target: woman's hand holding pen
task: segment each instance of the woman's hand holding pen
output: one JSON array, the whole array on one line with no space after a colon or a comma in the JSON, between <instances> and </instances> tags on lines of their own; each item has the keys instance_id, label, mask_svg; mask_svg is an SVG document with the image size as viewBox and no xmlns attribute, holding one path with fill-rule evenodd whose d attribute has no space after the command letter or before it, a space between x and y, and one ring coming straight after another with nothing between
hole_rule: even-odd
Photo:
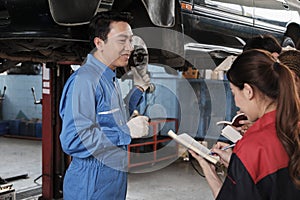
<instances>
[{"instance_id":1,"label":"woman's hand holding pen","mask_svg":"<svg viewBox=\"0 0 300 200\"><path fill-rule=\"evenodd\" d=\"M222 150L225 149L230 144L222 142L217 142L213 147L211 150L213 152L217 154L220 158L220 162L227 168L228 168L229 163L232 153L232 148L227 148L226 150Z\"/></svg>"},{"instance_id":2,"label":"woman's hand holding pen","mask_svg":"<svg viewBox=\"0 0 300 200\"><path fill-rule=\"evenodd\" d=\"M194 151L190 150L189 151L191 154L198 162L202 168L204 174L207 180L209 185L213 192L214 197L218 197L217 196L222 186L222 182L217 173L214 165L208 162L202 157L197 154ZM228 168L228 167L232 152L232 147L231 149L228 143L221 142L217 142L213 147L211 150L212 152L217 154L220 158L220 162L223 163L226 168Z\"/></svg>"}]
</instances>

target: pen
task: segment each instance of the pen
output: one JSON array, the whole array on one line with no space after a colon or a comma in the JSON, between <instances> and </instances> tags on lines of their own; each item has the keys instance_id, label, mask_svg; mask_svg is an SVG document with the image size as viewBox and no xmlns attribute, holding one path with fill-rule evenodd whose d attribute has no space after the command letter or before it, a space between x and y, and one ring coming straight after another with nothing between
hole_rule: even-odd
<instances>
[{"instance_id":1,"label":"pen","mask_svg":"<svg viewBox=\"0 0 300 200\"><path fill-rule=\"evenodd\" d=\"M234 144L229 145L222 148L221 150L226 150L235 146L235 142Z\"/></svg>"},{"instance_id":2,"label":"pen","mask_svg":"<svg viewBox=\"0 0 300 200\"><path fill-rule=\"evenodd\" d=\"M222 150L226 150L235 146L235 142L234 144L229 145L222 148L220 149ZM214 155L215 153L211 151L209 154L210 155Z\"/></svg>"}]
</instances>

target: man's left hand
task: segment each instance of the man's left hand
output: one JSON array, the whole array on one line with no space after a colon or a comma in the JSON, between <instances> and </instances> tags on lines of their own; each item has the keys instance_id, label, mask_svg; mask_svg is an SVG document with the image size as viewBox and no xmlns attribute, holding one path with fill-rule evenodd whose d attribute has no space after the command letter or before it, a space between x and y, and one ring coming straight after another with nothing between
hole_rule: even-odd
<instances>
[{"instance_id":1,"label":"man's left hand","mask_svg":"<svg viewBox=\"0 0 300 200\"><path fill-rule=\"evenodd\" d=\"M131 72L133 76L134 85L140 87L145 91L149 88L150 84L150 78L148 74L147 73L147 68L145 67L139 66L137 67L133 67L131 68Z\"/></svg>"}]
</instances>

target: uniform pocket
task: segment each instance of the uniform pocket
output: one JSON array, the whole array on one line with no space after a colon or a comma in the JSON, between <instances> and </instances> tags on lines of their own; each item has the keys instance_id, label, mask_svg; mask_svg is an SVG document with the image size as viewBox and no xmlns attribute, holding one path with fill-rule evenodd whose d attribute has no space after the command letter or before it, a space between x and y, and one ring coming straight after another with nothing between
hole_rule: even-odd
<instances>
[{"instance_id":1,"label":"uniform pocket","mask_svg":"<svg viewBox=\"0 0 300 200\"><path fill-rule=\"evenodd\" d=\"M80 167L74 166L71 162L71 164L67 170L67 171L64 178L64 185L63 189L64 195L64 199L85 199L87 194L87 190L86 189L88 181L87 173Z\"/></svg>"},{"instance_id":2,"label":"uniform pocket","mask_svg":"<svg viewBox=\"0 0 300 200\"><path fill-rule=\"evenodd\" d=\"M97 169L97 173L95 181L95 186L93 196L92 200L93 199L115 199L116 193L123 192L119 190L126 185L126 178L124 178L124 172L119 171L108 167L104 165L103 166L102 165L98 171Z\"/></svg>"}]
</instances>

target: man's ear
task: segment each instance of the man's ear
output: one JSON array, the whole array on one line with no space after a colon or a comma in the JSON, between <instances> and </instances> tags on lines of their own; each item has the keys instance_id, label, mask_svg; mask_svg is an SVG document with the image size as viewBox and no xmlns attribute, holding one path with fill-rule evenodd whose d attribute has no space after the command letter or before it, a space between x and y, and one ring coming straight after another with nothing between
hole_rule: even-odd
<instances>
[{"instance_id":1,"label":"man's ear","mask_svg":"<svg viewBox=\"0 0 300 200\"><path fill-rule=\"evenodd\" d=\"M103 49L104 41L98 37L95 37L94 39L94 43L97 49L102 50Z\"/></svg>"},{"instance_id":2,"label":"man's ear","mask_svg":"<svg viewBox=\"0 0 300 200\"><path fill-rule=\"evenodd\" d=\"M252 86L246 83L244 85L243 91L245 96L250 100L254 97L254 91Z\"/></svg>"}]
</instances>

